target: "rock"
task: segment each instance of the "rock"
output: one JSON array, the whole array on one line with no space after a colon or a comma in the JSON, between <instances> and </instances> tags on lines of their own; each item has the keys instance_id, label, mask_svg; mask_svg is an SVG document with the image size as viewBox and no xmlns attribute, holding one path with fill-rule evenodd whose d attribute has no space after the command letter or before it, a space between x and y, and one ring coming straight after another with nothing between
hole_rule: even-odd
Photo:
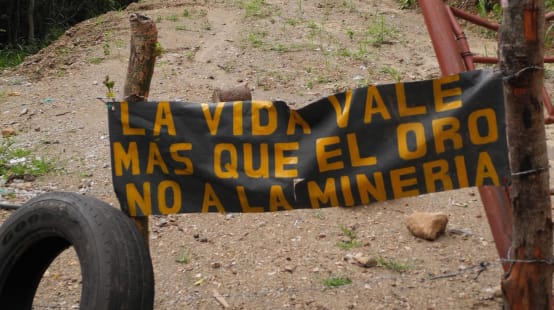
<instances>
[{"instance_id":1,"label":"rock","mask_svg":"<svg viewBox=\"0 0 554 310\"><path fill-rule=\"evenodd\" d=\"M416 212L407 217L405 224L409 231L416 237L432 241L436 239L445 232L446 227L448 222L448 218L445 214L441 213Z\"/></svg>"},{"instance_id":2,"label":"rock","mask_svg":"<svg viewBox=\"0 0 554 310\"><path fill-rule=\"evenodd\" d=\"M158 227L162 227L167 226L168 222L169 221L165 218L164 218L160 219L160 220L158 224Z\"/></svg>"},{"instance_id":3,"label":"rock","mask_svg":"<svg viewBox=\"0 0 554 310\"><path fill-rule=\"evenodd\" d=\"M215 88L212 95L212 102L224 102L241 100L243 101L248 100L252 100L252 95L251 91L248 86L246 84L235 87L223 89L219 88Z\"/></svg>"},{"instance_id":4,"label":"rock","mask_svg":"<svg viewBox=\"0 0 554 310\"><path fill-rule=\"evenodd\" d=\"M372 257L365 255L362 253L350 254L349 252L343 259L348 262L352 264L355 264L361 267L367 268L376 267L378 263L376 259Z\"/></svg>"},{"instance_id":5,"label":"rock","mask_svg":"<svg viewBox=\"0 0 554 310\"><path fill-rule=\"evenodd\" d=\"M355 255L354 258L354 260L357 264L358 265L365 268L369 268L377 266L377 262L378 263L376 259L372 257L361 255Z\"/></svg>"},{"instance_id":6,"label":"rock","mask_svg":"<svg viewBox=\"0 0 554 310\"><path fill-rule=\"evenodd\" d=\"M3 128L1 131L3 137L9 137L15 135L16 133L15 129L11 127L6 127L8 128Z\"/></svg>"}]
</instances>

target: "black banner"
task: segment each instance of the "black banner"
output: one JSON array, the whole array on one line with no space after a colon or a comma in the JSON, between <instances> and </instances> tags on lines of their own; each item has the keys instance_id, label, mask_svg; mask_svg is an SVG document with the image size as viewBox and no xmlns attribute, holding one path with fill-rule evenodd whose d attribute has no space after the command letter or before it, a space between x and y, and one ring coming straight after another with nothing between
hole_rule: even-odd
<instances>
[{"instance_id":1,"label":"black banner","mask_svg":"<svg viewBox=\"0 0 554 310\"><path fill-rule=\"evenodd\" d=\"M433 80L372 86L336 94L309 104L298 110L290 109L286 103L265 101L214 103L158 102L131 103L115 102L109 112L109 123L114 187L123 210L132 216L198 212L261 212L308 208L363 205L375 202L471 186L506 184L509 180L508 151L506 141L502 85L500 76L486 71L474 71Z\"/></svg>"}]
</instances>

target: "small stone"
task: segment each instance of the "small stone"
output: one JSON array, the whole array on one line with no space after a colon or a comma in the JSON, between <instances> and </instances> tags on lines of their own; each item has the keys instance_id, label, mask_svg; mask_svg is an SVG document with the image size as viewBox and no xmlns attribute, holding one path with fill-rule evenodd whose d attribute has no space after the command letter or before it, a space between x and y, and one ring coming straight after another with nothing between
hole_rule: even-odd
<instances>
[{"instance_id":1,"label":"small stone","mask_svg":"<svg viewBox=\"0 0 554 310\"><path fill-rule=\"evenodd\" d=\"M34 182L36 180L36 176L29 174L24 174L23 176L23 180L26 182Z\"/></svg>"},{"instance_id":2,"label":"small stone","mask_svg":"<svg viewBox=\"0 0 554 310\"><path fill-rule=\"evenodd\" d=\"M214 269L219 269L221 267L221 263L217 262L213 262L212 264L211 262L211 267Z\"/></svg>"},{"instance_id":3,"label":"small stone","mask_svg":"<svg viewBox=\"0 0 554 310\"><path fill-rule=\"evenodd\" d=\"M445 214L441 213L416 212L407 217L405 224L408 230L416 237L432 241L436 239L445 232L446 227L448 222L448 218Z\"/></svg>"},{"instance_id":4,"label":"small stone","mask_svg":"<svg viewBox=\"0 0 554 310\"><path fill-rule=\"evenodd\" d=\"M354 260L356 263L358 265L365 268L369 268L377 266L378 263L376 259L372 257L361 255L355 255L354 258Z\"/></svg>"},{"instance_id":5,"label":"small stone","mask_svg":"<svg viewBox=\"0 0 554 310\"><path fill-rule=\"evenodd\" d=\"M9 137L15 135L16 133L15 129L11 127L6 127L8 128L3 128L1 131L3 137Z\"/></svg>"},{"instance_id":6,"label":"small stone","mask_svg":"<svg viewBox=\"0 0 554 310\"><path fill-rule=\"evenodd\" d=\"M292 266L288 265L284 267L284 271L291 273L293 273L296 268L296 266Z\"/></svg>"},{"instance_id":7,"label":"small stone","mask_svg":"<svg viewBox=\"0 0 554 310\"><path fill-rule=\"evenodd\" d=\"M160 219L160 220L158 224L158 227L163 227L167 225L168 223L167 219L164 218Z\"/></svg>"},{"instance_id":8,"label":"small stone","mask_svg":"<svg viewBox=\"0 0 554 310\"><path fill-rule=\"evenodd\" d=\"M205 237L202 238L201 239L200 237L199 242L203 243L207 243L208 241L209 240Z\"/></svg>"}]
</instances>

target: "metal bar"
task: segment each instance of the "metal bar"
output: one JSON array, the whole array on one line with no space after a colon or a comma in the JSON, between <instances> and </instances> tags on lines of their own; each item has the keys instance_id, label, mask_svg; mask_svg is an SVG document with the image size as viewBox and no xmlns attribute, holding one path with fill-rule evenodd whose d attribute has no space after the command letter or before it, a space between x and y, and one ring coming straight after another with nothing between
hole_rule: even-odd
<instances>
[{"instance_id":1,"label":"metal bar","mask_svg":"<svg viewBox=\"0 0 554 310\"><path fill-rule=\"evenodd\" d=\"M476 63L491 64L497 64L498 62L498 58L494 57L475 56L474 54L473 59L473 61ZM545 63L554 63L554 57L545 57L544 60Z\"/></svg>"},{"instance_id":2,"label":"metal bar","mask_svg":"<svg viewBox=\"0 0 554 310\"><path fill-rule=\"evenodd\" d=\"M451 28L446 9L442 1L432 0L419 0L420 7L424 17L425 23L427 27L440 68L443 75L450 75L465 71L467 71L458 51L458 47L454 36L450 30Z\"/></svg>"},{"instance_id":3,"label":"metal bar","mask_svg":"<svg viewBox=\"0 0 554 310\"><path fill-rule=\"evenodd\" d=\"M455 36L458 43L459 50L464 62L465 66L467 70L474 70L475 66L473 60L473 55L470 50L466 35L465 34L458 23L452 11L452 8L446 3L444 3L445 7L451 26L453 32Z\"/></svg>"},{"instance_id":4,"label":"metal bar","mask_svg":"<svg viewBox=\"0 0 554 310\"><path fill-rule=\"evenodd\" d=\"M460 9L453 7L451 7L452 12L455 16L463 19L478 25L494 31L498 31L499 27L499 24L495 22L490 21L480 17L466 12Z\"/></svg>"},{"instance_id":5,"label":"metal bar","mask_svg":"<svg viewBox=\"0 0 554 310\"><path fill-rule=\"evenodd\" d=\"M428 31L431 37L440 68L443 75L459 73L467 69L459 52L459 48L452 34L452 28L448 17L446 8L443 4L442 0L419 0L420 5ZM495 241L498 253L501 259L505 259L511 244L512 231L511 227L512 223L511 218L511 201L505 189L501 187L493 186L481 186L479 191L484 207L492 234ZM508 267L503 264L504 270Z\"/></svg>"}]
</instances>

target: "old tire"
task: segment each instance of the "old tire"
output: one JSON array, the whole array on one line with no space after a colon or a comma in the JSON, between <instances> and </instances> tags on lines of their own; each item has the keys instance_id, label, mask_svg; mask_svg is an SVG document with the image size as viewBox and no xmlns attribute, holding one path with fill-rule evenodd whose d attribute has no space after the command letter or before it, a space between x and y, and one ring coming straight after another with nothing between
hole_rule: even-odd
<instances>
[{"instance_id":1,"label":"old tire","mask_svg":"<svg viewBox=\"0 0 554 310\"><path fill-rule=\"evenodd\" d=\"M147 246L131 220L120 211L96 199L72 193L49 193L34 198L12 214L0 228L0 304L2 309L32 309L33 299L43 274L54 259L66 248L73 246L80 262L82 282L80 309L153 309L154 287L152 264Z\"/></svg>"}]
</instances>

